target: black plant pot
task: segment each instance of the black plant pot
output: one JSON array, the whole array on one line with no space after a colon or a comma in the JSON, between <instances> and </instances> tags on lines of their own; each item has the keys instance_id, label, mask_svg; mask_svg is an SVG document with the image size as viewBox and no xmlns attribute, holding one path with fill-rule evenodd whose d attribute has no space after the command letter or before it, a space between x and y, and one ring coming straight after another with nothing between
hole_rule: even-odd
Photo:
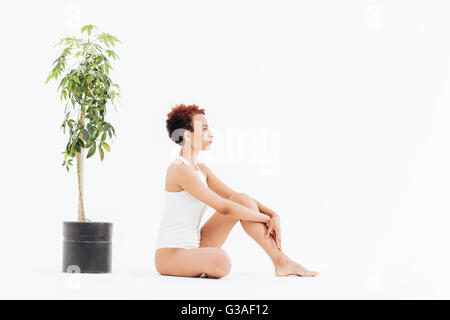
<instances>
[{"instance_id":1,"label":"black plant pot","mask_svg":"<svg viewBox=\"0 0 450 320\"><path fill-rule=\"evenodd\" d=\"M112 251L112 245L111 241L112 235L112 228L113 224L108 222L73 222L63 221L63 272L70 273L111 273Z\"/></svg>"}]
</instances>

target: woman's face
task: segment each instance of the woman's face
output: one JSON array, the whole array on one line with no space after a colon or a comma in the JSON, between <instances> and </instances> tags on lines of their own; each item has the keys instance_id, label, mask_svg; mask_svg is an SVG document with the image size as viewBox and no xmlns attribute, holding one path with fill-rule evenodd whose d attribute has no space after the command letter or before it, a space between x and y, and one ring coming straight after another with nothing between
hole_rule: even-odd
<instances>
[{"instance_id":1,"label":"woman's face","mask_svg":"<svg viewBox=\"0 0 450 320\"><path fill-rule=\"evenodd\" d=\"M213 135L209 128L208 123L204 115L200 114L195 114L192 119L194 130L194 137L193 142L191 139L191 144L195 150L205 150L210 148L212 141Z\"/></svg>"}]
</instances>

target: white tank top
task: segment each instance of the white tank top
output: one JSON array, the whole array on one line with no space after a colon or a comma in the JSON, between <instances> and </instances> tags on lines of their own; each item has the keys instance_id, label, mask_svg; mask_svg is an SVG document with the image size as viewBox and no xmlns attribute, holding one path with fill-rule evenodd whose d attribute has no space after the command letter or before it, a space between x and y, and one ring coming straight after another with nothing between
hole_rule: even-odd
<instances>
[{"instance_id":1,"label":"white tank top","mask_svg":"<svg viewBox=\"0 0 450 320\"><path fill-rule=\"evenodd\" d=\"M184 190L176 192L170 192L164 189L164 202L162 215L156 243L156 249L164 247L181 248L198 248L200 244L200 222L208 206ZM196 172L204 184L207 185L206 178L195 162ZM182 160L185 164L189 165L186 159L177 154L176 158Z\"/></svg>"}]
</instances>

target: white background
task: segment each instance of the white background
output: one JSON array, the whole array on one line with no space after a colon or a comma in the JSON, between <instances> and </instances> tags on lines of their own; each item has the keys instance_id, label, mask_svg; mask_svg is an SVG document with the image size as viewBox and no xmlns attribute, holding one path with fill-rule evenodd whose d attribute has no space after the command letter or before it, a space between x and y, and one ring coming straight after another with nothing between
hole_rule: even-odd
<instances>
[{"instance_id":1,"label":"white background","mask_svg":"<svg viewBox=\"0 0 450 320\"><path fill-rule=\"evenodd\" d=\"M25 1L3 2L0 9L1 167L1 298L15 298L259 298L450 298L448 243L450 175L450 88L449 73L450 51L450 3L440 1L165 1ZM180 103L198 105L203 108L215 138L212 148L199 156L232 190L245 192L280 214L285 254L307 267L321 272L320 278L274 277L272 263L261 248L236 224L224 246L234 264L230 275L220 280L163 277L157 274L152 257L162 208L165 170L179 148L168 137L164 123L170 108ZM111 106L106 117L115 126L117 136L110 144L112 149L101 163L98 154L85 162L85 208L89 220L114 222L112 275L83 275L74 282L61 272L62 254L62 221L77 220L77 183L74 169L68 174L61 165L67 138L60 129L64 114L54 82L43 84L59 51L51 47L62 37L79 35L79 26L93 24L123 41L116 51L121 59L113 63L112 79L121 86L123 99L116 110ZM238 140L230 139L237 132Z\"/></svg>"}]
</instances>

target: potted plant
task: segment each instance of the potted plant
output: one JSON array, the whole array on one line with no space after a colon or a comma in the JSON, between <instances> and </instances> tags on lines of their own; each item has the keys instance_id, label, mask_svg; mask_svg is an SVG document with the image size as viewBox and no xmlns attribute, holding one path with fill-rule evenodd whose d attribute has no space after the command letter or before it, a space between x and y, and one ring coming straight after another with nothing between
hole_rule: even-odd
<instances>
[{"instance_id":1,"label":"potted plant","mask_svg":"<svg viewBox=\"0 0 450 320\"><path fill-rule=\"evenodd\" d=\"M120 88L118 84L112 82L109 75L111 69L110 58L115 60L119 58L112 49L119 41L116 37L106 33L91 34L96 27L92 25L86 25L81 28L81 38L67 36L54 45L62 50L54 62L45 83L52 79L61 79L57 90L60 94L61 102L65 102L64 119L61 128L65 134L69 129L69 140L63 153L64 159L62 165L68 171L75 156L76 160L78 183L78 221L63 221L63 272L100 273L111 273L112 237L112 222L93 222L86 218L84 208L83 191L84 149L88 149L86 158L90 158L97 152L102 162L104 158L104 150L110 152L110 147L106 140L116 136L114 127L105 120L106 111L109 104L115 105L115 99L120 97Z\"/></svg>"}]
</instances>

